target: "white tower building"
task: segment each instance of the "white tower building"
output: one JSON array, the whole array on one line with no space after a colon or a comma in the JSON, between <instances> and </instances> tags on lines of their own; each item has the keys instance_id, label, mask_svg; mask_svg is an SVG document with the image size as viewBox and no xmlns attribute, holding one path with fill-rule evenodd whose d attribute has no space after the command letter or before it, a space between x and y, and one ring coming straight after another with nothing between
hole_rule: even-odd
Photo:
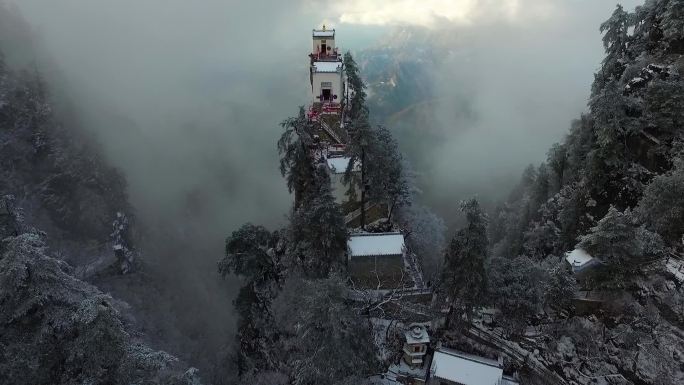
<instances>
[{"instance_id":1,"label":"white tower building","mask_svg":"<svg viewBox=\"0 0 684 385\"><path fill-rule=\"evenodd\" d=\"M312 34L313 40L312 53L310 54L311 62L310 75L311 81L312 99L313 103L321 103L325 105L339 105L344 98L344 76L342 58L335 45L335 29L329 30L325 26L320 30L314 29Z\"/></svg>"}]
</instances>

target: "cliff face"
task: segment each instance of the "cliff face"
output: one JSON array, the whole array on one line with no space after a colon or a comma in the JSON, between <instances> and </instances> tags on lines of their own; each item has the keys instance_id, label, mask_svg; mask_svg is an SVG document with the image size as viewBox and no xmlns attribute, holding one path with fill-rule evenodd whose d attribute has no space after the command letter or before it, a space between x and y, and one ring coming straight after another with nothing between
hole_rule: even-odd
<instances>
[{"instance_id":1,"label":"cliff face","mask_svg":"<svg viewBox=\"0 0 684 385\"><path fill-rule=\"evenodd\" d=\"M648 276L638 279L633 288L634 292L615 302L604 304L602 310L595 315L583 316L573 316L567 319L557 320L549 328L545 341L535 345L534 357L567 379L582 384L677 384L684 381L684 335L682 331L682 313L684 293L681 282L674 279L671 275L654 272Z\"/></svg>"}]
</instances>

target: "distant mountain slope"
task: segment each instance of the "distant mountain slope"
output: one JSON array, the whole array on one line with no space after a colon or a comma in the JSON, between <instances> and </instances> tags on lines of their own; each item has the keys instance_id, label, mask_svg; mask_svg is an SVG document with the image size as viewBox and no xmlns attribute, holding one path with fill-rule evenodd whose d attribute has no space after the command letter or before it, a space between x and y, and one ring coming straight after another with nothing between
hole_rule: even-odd
<instances>
[{"instance_id":1,"label":"distant mountain slope","mask_svg":"<svg viewBox=\"0 0 684 385\"><path fill-rule=\"evenodd\" d=\"M439 98L442 91L436 83L440 77L434 75L442 70L457 48L452 45L459 40L451 34L420 28L407 27L393 30L374 46L358 53L358 61L368 88L368 105L371 112L371 118L375 123L385 125L391 129L402 151L423 179L418 181L424 193L422 197L441 207L441 199L435 197L432 190L432 152L447 140L469 125L459 123L472 121L475 117L469 100L463 95L456 94L446 99ZM444 122L443 111L450 111L449 122Z\"/></svg>"},{"instance_id":2,"label":"distant mountain slope","mask_svg":"<svg viewBox=\"0 0 684 385\"><path fill-rule=\"evenodd\" d=\"M412 28L395 29L372 47L359 52L357 60L362 69L368 90L369 100L369 107L373 114L375 120L382 122L392 115L412 105L434 99L434 72L449 53L434 33L426 29Z\"/></svg>"},{"instance_id":3,"label":"distant mountain slope","mask_svg":"<svg viewBox=\"0 0 684 385\"><path fill-rule=\"evenodd\" d=\"M683 257L684 211L684 2L675 0L654 0L628 13L619 6L608 20L601 25L606 56L593 84L588 113L574 121L566 139L550 148L546 161L525 171L519 184L492 217L489 230L494 261L515 261L543 267L560 263L568 269L563 260L564 253L576 247L582 248L601 261L588 277L577 282L583 291L575 297L575 305L566 307L566 315L550 317L546 340L534 346L535 356L568 380L583 384L681 384L684 380L684 315L681 310L684 299L684 287L680 271ZM514 303L522 298L510 297L503 303ZM564 298L553 298L555 307ZM530 286L545 287L540 281Z\"/></svg>"},{"instance_id":4,"label":"distant mountain slope","mask_svg":"<svg viewBox=\"0 0 684 385\"><path fill-rule=\"evenodd\" d=\"M566 139L549 150L547 160L538 167L528 169L523 176L519 187L511 193L511 197L498 213L494 226L503 230L494 234L494 241L499 243L500 255L516 256L525 252L527 232L540 231L537 226L547 226L550 220L559 230L552 240L553 247L534 251L537 255L558 254L576 245L578 236L586 233L613 206L620 210L633 209L643 202L651 184L658 181L658 177L681 172L684 141L684 19L681 2L660 0L648 2L631 14L619 8L603 26L606 55L601 68L596 75L589 104L590 111L574 122ZM673 246L681 247L680 235L666 237Z\"/></svg>"},{"instance_id":5,"label":"distant mountain slope","mask_svg":"<svg viewBox=\"0 0 684 385\"><path fill-rule=\"evenodd\" d=\"M51 246L64 249L71 263L78 265L92 262L101 253L111 253L111 249L100 250L110 239L117 213L130 213L124 178L101 158L97 143L80 128L78 119L65 110L57 119L55 103L51 99L50 88L36 68L25 62L27 55L24 47L30 47L32 38L27 27L18 16L2 5L0 9L0 23L5 34L0 39L0 179L0 194L15 196L17 206L22 208L27 223L47 231L51 236ZM6 61L3 52L9 52ZM69 105L67 100L60 105Z\"/></svg>"}]
</instances>

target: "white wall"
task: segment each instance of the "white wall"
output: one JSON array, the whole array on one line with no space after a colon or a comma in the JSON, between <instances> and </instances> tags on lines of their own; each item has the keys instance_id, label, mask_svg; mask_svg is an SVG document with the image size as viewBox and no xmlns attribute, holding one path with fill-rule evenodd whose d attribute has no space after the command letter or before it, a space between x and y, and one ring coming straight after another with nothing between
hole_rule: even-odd
<instances>
[{"instance_id":1,"label":"white wall","mask_svg":"<svg viewBox=\"0 0 684 385\"><path fill-rule=\"evenodd\" d=\"M313 102L320 102L320 98L316 98L321 95L321 82L328 82L332 83L332 95L338 95L337 99L333 99L334 102L339 103L343 102L343 82L342 73L322 73L314 72L313 77L312 98Z\"/></svg>"},{"instance_id":2,"label":"white wall","mask_svg":"<svg viewBox=\"0 0 684 385\"><path fill-rule=\"evenodd\" d=\"M332 194L338 204L340 204L347 200L347 198L345 194L347 190L347 186L344 185L343 180L344 174L331 174L331 178Z\"/></svg>"}]
</instances>

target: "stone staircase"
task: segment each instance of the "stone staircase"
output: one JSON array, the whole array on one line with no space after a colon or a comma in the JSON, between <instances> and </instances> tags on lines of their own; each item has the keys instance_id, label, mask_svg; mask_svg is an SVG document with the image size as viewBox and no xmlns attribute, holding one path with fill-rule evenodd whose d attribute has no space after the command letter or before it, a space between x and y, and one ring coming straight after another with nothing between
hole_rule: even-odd
<instances>
[{"instance_id":1,"label":"stone staircase","mask_svg":"<svg viewBox=\"0 0 684 385\"><path fill-rule=\"evenodd\" d=\"M404 262L407 271L411 277L417 289L425 289L428 287L425 283L423 274L420 266L414 253L407 251L404 256Z\"/></svg>"},{"instance_id":2,"label":"stone staircase","mask_svg":"<svg viewBox=\"0 0 684 385\"><path fill-rule=\"evenodd\" d=\"M321 119L320 121L321 127L332 139L336 141L337 144L345 144L339 136L325 121Z\"/></svg>"}]
</instances>

